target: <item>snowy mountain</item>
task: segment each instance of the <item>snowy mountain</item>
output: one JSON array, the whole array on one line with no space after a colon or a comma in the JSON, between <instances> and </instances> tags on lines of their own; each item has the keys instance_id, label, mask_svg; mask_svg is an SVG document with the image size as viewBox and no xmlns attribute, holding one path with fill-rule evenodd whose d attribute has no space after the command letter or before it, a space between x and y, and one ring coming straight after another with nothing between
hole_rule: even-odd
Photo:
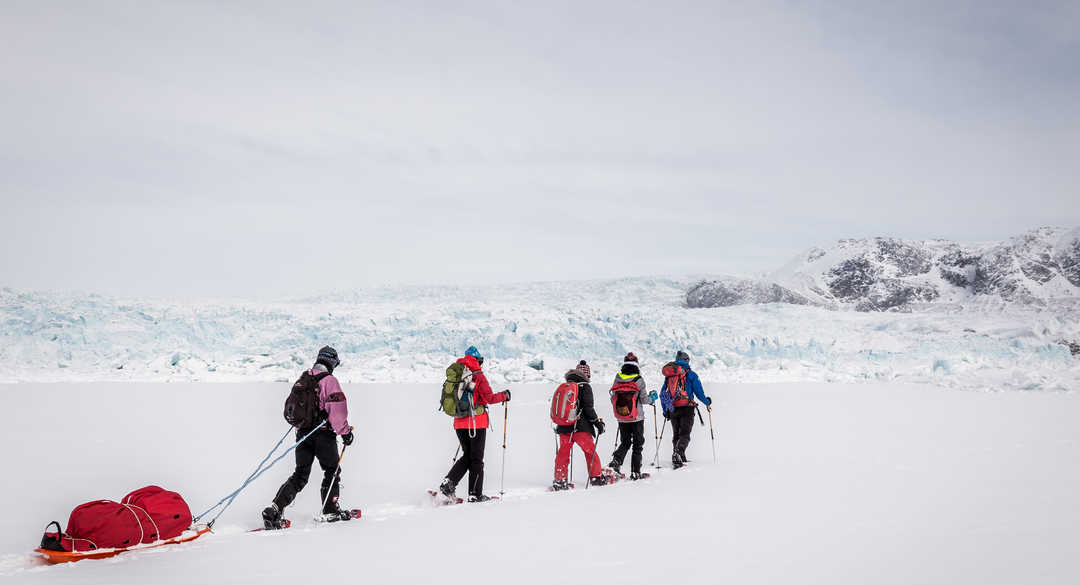
<instances>
[{"instance_id":1,"label":"snowy mountain","mask_svg":"<svg viewBox=\"0 0 1080 585\"><path fill-rule=\"evenodd\" d=\"M908 240L892 238L850 239L841 240L826 248L814 248L796 258L762 281L728 279L702 282L689 289L686 299L689 307L712 307L765 302L780 302L869 311L907 310L921 305L949 303L996 303L1068 309L1080 298L1080 229L1040 228L1002 242L967 244L943 240Z\"/></svg>"}]
</instances>

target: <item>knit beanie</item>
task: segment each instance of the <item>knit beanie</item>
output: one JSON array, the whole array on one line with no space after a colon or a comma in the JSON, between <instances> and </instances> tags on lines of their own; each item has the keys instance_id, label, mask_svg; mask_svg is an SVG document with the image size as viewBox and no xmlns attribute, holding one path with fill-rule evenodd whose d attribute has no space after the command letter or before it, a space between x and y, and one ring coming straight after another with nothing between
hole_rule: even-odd
<instances>
[{"instance_id":1,"label":"knit beanie","mask_svg":"<svg viewBox=\"0 0 1080 585\"><path fill-rule=\"evenodd\" d=\"M583 376L587 381L591 380L591 369L585 360L581 360L576 368L577 370L581 372Z\"/></svg>"}]
</instances>

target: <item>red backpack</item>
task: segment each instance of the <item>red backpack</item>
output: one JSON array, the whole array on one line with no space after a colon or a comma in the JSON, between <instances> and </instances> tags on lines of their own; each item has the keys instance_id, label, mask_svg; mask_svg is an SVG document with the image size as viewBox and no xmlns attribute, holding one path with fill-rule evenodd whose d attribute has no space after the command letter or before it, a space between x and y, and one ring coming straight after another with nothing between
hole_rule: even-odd
<instances>
[{"instance_id":1,"label":"red backpack","mask_svg":"<svg viewBox=\"0 0 1080 585\"><path fill-rule=\"evenodd\" d=\"M578 384L573 382L566 382L559 385L554 394L552 399L551 410L551 420L556 424L560 426L566 426L575 425L579 417L580 413L578 402Z\"/></svg>"},{"instance_id":2,"label":"red backpack","mask_svg":"<svg viewBox=\"0 0 1080 585\"><path fill-rule=\"evenodd\" d=\"M636 422L639 413L638 408L639 386L633 381L621 381L614 384L611 389L611 399L615 417L618 421L625 422Z\"/></svg>"},{"instance_id":3,"label":"red backpack","mask_svg":"<svg viewBox=\"0 0 1080 585\"><path fill-rule=\"evenodd\" d=\"M686 385L686 380L687 370L682 366L675 362L670 362L662 368L662 373L665 378L666 388L672 400L672 405L675 407L687 406L693 404L687 392Z\"/></svg>"}]
</instances>

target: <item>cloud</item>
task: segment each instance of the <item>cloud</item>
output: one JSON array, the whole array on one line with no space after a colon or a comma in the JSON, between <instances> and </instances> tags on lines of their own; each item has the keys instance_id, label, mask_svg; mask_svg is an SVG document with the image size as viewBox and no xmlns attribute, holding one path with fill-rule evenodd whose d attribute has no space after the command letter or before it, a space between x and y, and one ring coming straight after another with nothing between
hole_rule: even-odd
<instances>
[{"instance_id":1,"label":"cloud","mask_svg":"<svg viewBox=\"0 0 1080 585\"><path fill-rule=\"evenodd\" d=\"M0 10L0 32L12 48L1 55L0 200L14 223L0 235L0 281L12 286L91 289L134 294L286 294L385 282L492 281L571 278L680 271L720 272L768 270L805 247L843 236L882 235L994 239L1044 223L1080 224L1075 198L1080 135L1076 9L1062 2L1021 8L1002 3L600 3L511 6L498 3L138 4L64 5L7 2ZM312 270L323 275L314 281L290 277Z\"/></svg>"}]
</instances>

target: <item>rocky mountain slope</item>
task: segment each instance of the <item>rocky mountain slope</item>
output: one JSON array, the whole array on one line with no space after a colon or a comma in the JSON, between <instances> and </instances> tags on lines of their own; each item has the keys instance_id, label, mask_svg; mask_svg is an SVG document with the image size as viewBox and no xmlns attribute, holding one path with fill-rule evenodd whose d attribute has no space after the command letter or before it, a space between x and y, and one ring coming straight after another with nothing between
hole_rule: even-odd
<instances>
[{"instance_id":1,"label":"rocky mountain slope","mask_svg":"<svg viewBox=\"0 0 1080 585\"><path fill-rule=\"evenodd\" d=\"M969 244L942 240L907 240L892 238L844 239L826 248L814 248L796 258L764 280L727 279L701 282L687 292L687 304L691 307L709 307L775 302L818 305L833 308L853 308L859 311L905 310L920 305L935 303L989 302L1044 307L1065 303L1071 307L1080 297L1080 230L1044 227L1001 242Z\"/></svg>"}]
</instances>

